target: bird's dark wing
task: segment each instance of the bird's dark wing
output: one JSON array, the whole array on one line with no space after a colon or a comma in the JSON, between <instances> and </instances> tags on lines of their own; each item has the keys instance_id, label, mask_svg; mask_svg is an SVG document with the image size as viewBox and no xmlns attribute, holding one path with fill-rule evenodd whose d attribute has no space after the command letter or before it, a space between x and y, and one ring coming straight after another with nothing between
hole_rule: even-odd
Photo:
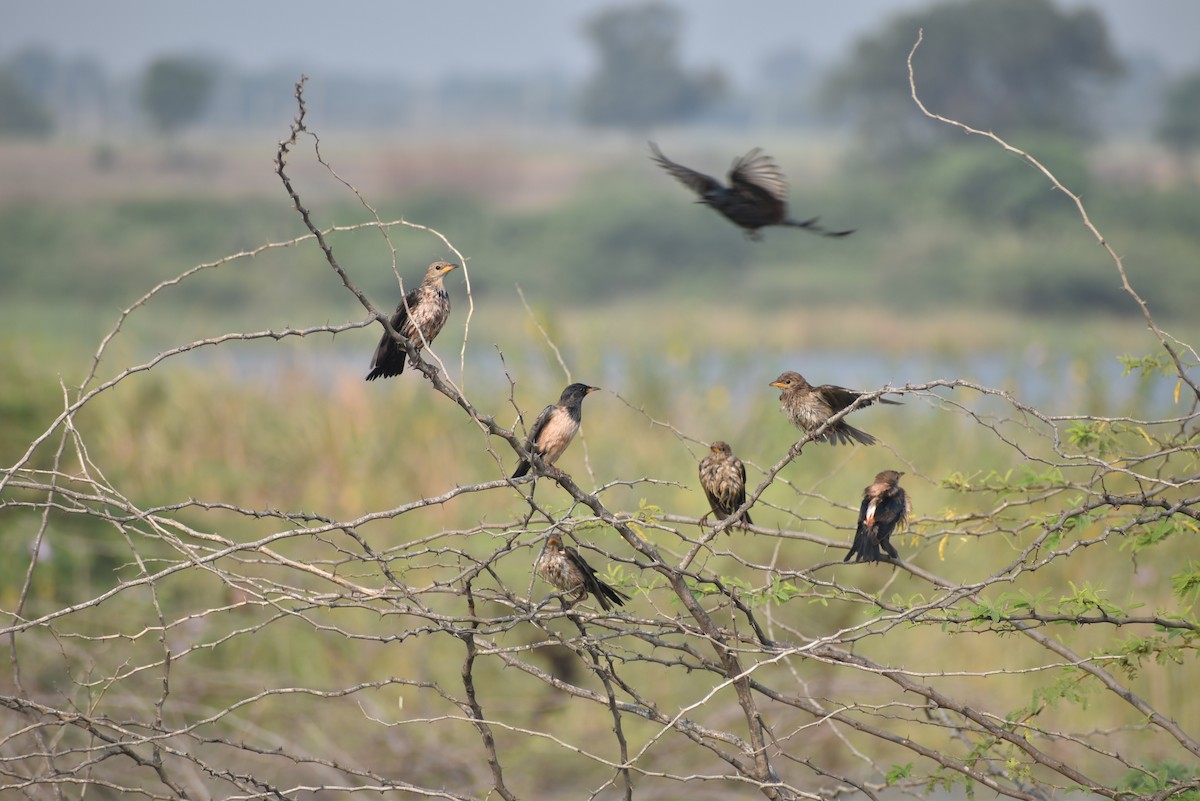
<instances>
[{"instance_id":1,"label":"bird's dark wing","mask_svg":"<svg viewBox=\"0 0 1200 801\"><path fill-rule=\"evenodd\" d=\"M857 555L856 562L875 562L880 560L880 550L877 535L877 526L870 526L866 524L867 511L872 498L868 495L863 498L860 508L855 536L851 547L843 561L849 561ZM878 524L878 506L876 512L876 521Z\"/></svg>"},{"instance_id":2,"label":"bird's dark wing","mask_svg":"<svg viewBox=\"0 0 1200 801\"><path fill-rule=\"evenodd\" d=\"M736 494L733 505L731 509L731 513L742 506L746 500L746 472L745 465L739 460L736 465L740 476L740 489ZM742 518L746 525L753 525L748 509L743 515Z\"/></svg>"},{"instance_id":3,"label":"bird's dark wing","mask_svg":"<svg viewBox=\"0 0 1200 801\"><path fill-rule=\"evenodd\" d=\"M739 463L735 465L740 479L738 485L730 495L728 499L729 507L729 512L732 513L745 502L745 470L743 464Z\"/></svg>"},{"instance_id":4,"label":"bird's dark wing","mask_svg":"<svg viewBox=\"0 0 1200 801\"><path fill-rule=\"evenodd\" d=\"M819 395L834 413L839 412L850 406L860 397L862 393L833 385L822 385L814 389L815 393ZM870 405L871 401L864 401L860 406Z\"/></svg>"},{"instance_id":5,"label":"bird's dark wing","mask_svg":"<svg viewBox=\"0 0 1200 801\"><path fill-rule=\"evenodd\" d=\"M713 177L678 164L665 157L653 141L649 145L653 153L652 159L679 181L698 195L703 196L708 193L724 189L723 185Z\"/></svg>"},{"instance_id":6,"label":"bird's dark wing","mask_svg":"<svg viewBox=\"0 0 1200 801\"><path fill-rule=\"evenodd\" d=\"M551 404L543 409L535 420L525 443L527 450L538 453L537 444L540 435L550 418L556 406ZM522 459L511 478L518 478L527 474L531 466L530 461Z\"/></svg>"},{"instance_id":7,"label":"bird's dark wing","mask_svg":"<svg viewBox=\"0 0 1200 801\"><path fill-rule=\"evenodd\" d=\"M589 593L594 595L604 611L611 610L613 603L622 607L629 596L617 590L599 579L595 571L573 547L568 546L563 549L567 557L580 572L584 578L584 586Z\"/></svg>"},{"instance_id":8,"label":"bird's dark wing","mask_svg":"<svg viewBox=\"0 0 1200 801\"><path fill-rule=\"evenodd\" d=\"M717 513L719 518L723 519L725 513L724 508L724 500L711 490L707 484L702 484L705 493L711 508Z\"/></svg>"},{"instance_id":9,"label":"bird's dark wing","mask_svg":"<svg viewBox=\"0 0 1200 801\"><path fill-rule=\"evenodd\" d=\"M907 500L904 490L897 486L889 489L879 500L876 506L875 517L879 546L893 558L898 558L898 553L895 548L890 542L890 538L896 528L901 526L905 523L907 514Z\"/></svg>"},{"instance_id":10,"label":"bird's dark wing","mask_svg":"<svg viewBox=\"0 0 1200 801\"><path fill-rule=\"evenodd\" d=\"M385 329L372 358L371 369L365 380L369 381L379 378L386 378L402 374L407 360L407 355L403 347L393 339ZM390 319L390 323L393 329L403 334L409 318L409 310L416 305L419 297L418 287L406 293L405 301L398 306Z\"/></svg>"},{"instance_id":11,"label":"bird's dark wing","mask_svg":"<svg viewBox=\"0 0 1200 801\"><path fill-rule=\"evenodd\" d=\"M897 486L892 486L880 498L876 506L875 517L876 521L882 525L886 524L893 528L904 523L907 515L907 506L905 490Z\"/></svg>"},{"instance_id":12,"label":"bird's dark wing","mask_svg":"<svg viewBox=\"0 0 1200 801\"><path fill-rule=\"evenodd\" d=\"M782 213L786 205L788 190L787 180L778 166L758 148L755 148L734 162L729 175L731 186L736 190L753 195L758 202L775 207Z\"/></svg>"},{"instance_id":13,"label":"bird's dark wing","mask_svg":"<svg viewBox=\"0 0 1200 801\"><path fill-rule=\"evenodd\" d=\"M864 393L833 385L822 385L812 390L823 399L834 413L841 411L851 405ZM902 402L880 397L876 399L865 399L860 403L858 408L863 408L877 402L886 405L903 405Z\"/></svg>"}]
</instances>

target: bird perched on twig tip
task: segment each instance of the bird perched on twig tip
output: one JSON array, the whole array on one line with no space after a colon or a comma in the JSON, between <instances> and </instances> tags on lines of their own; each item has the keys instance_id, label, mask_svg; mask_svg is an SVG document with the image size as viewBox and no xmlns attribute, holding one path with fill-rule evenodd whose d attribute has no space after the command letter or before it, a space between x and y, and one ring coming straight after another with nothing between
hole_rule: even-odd
<instances>
[{"instance_id":1,"label":"bird perched on twig tip","mask_svg":"<svg viewBox=\"0 0 1200 801\"><path fill-rule=\"evenodd\" d=\"M873 483L865 489L860 509L855 536L851 547L843 561L847 561L856 556L855 562L877 562L882 560L881 552L886 552L891 559L898 559L898 552L890 542L890 538L895 529L907 523L908 501L906 493L898 484L900 477L905 473L888 470L877 474Z\"/></svg>"},{"instance_id":2,"label":"bird perched on twig tip","mask_svg":"<svg viewBox=\"0 0 1200 801\"><path fill-rule=\"evenodd\" d=\"M581 602L590 594L595 596L604 611L611 610L613 603L621 607L630 597L600 580L593 569L573 547L563 546L560 538L555 534L550 534L535 562L535 570L538 576L566 595L576 595L569 605Z\"/></svg>"},{"instance_id":3,"label":"bird perched on twig tip","mask_svg":"<svg viewBox=\"0 0 1200 801\"><path fill-rule=\"evenodd\" d=\"M544 464L551 465L559 458L569 445L578 431L581 421L581 404L586 395L601 388L581 383L572 383L563 390L557 403L544 408L535 420L525 443L526 450L538 456ZM530 470L531 462L523 458L511 477L515 479L523 476Z\"/></svg>"},{"instance_id":4,"label":"bird perched on twig tip","mask_svg":"<svg viewBox=\"0 0 1200 801\"><path fill-rule=\"evenodd\" d=\"M816 217L801 221L788 216L787 202L788 186L785 176L771 158L756 147L733 162L729 175L730 186L726 187L713 177L676 163L665 157L654 142L649 142L653 160L680 182L699 196L698 202L708 205L745 230L748 237L755 240L762 239L758 229L772 225L796 227L827 237L845 237L854 230L831 230L818 225Z\"/></svg>"},{"instance_id":5,"label":"bird perched on twig tip","mask_svg":"<svg viewBox=\"0 0 1200 801\"><path fill-rule=\"evenodd\" d=\"M832 416L846 409L860 399L865 394L834 385L811 386L803 376L793 371L786 371L769 385L781 388L780 403L781 409L797 427L808 433L815 431L825 424ZM867 446L877 442L873 436L849 425L843 418L828 427L814 440L831 444L850 444L856 441ZM898 401L879 398L881 404L900 405ZM870 406L875 400L867 399L859 402L859 407Z\"/></svg>"},{"instance_id":6,"label":"bird perched on twig tip","mask_svg":"<svg viewBox=\"0 0 1200 801\"><path fill-rule=\"evenodd\" d=\"M443 261L435 261L428 267L422 283L408 292L389 320L392 328L410 341L416 351L432 342L447 321L450 310L450 302L443 281L445 275L456 269L459 265ZM406 350L385 330L373 355L370 371L366 377L367 381L401 375L407 360Z\"/></svg>"},{"instance_id":7,"label":"bird perched on twig tip","mask_svg":"<svg viewBox=\"0 0 1200 801\"><path fill-rule=\"evenodd\" d=\"M718 520L724 520L734 513L746 502L746 471L743 462L732 454L731 446L723 441L714 441L710 447L710 453L702 459L699 465L699 474L700 482L710 504L712 512ZM747 510L741 517L741 522L746 526L754 525Z\"/></svg>"}]
</instances>

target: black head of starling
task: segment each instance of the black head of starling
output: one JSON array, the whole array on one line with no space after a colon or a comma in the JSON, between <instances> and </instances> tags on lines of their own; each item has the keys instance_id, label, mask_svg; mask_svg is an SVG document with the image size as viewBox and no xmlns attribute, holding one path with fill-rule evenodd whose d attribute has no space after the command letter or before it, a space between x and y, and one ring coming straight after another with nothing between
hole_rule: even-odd
<instances>
[{"instance_id":1,"label":"black head of starling","mask_svg":"<svg viewBox=\"0 0 1200 801\"><path fill-rule=\"evenodd\" d=\"M577 382L569 385L563 390L560 396L559 404L564 406L581 403L583 398L592 392L599 390L601 388Z\"/></svg>"}]
</instances>

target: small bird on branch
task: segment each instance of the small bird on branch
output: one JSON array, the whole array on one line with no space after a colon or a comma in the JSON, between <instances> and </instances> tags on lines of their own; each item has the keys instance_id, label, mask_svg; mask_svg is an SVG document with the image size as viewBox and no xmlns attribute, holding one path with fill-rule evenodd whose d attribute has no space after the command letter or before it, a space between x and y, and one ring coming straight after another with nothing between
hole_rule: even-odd
<instances>
[{"instance_id":1,"label":"small bird on branch","mask_svg":"<svg viewBox=\"0 0 1200 801\"><path fill-rule=\"evenodd\" d=\"M811 386L803 376L793 371L786 371L769 385L781 388L780 403L781 409L796 426L808 433L815 431L823 425L833 416L849 407L861 398L864 393L833 385ZM843 418L827 428L815 441L837 444L851 444L856 441L865 445L875 444L876 440L873 436L849 425ZM879 398L881 404L900 405L898 401ZM871 405L875 400L867 399L859 402L859 408Z\"/></svg>"},{"instance_id":2,"label":"small bird on branch","mask_svg":"<svg viewBox=\"0 0 1200 801\"><path fill-rule=\"evenodd\" d=\"M905 525L908 512L908 497L898 483L900 478L905 473L889 470L877 474L873 483L865 488L859 514L855 536L851 547L843 561L847 561L856 556L855 562L877 562L883 559L881 552L886 552L891 559L898 559L898 552L889 540L895 529Z\"/></svg>"},{"instance_id":3,"label":"small bird on branch","mask_svg":"<svg viewBox=\"0 0 1200 801\"><path fill-rule=\"evenodd\" d=\"M697 194L700 202L708 205L745 230L748 237L755 240L761 240L760 228L773 225L796 227L827 237L845 237L854 230L830 230L817 224L819 217L801 221L789 217L787 206L788 185L785 176L771 158L756 147L733 162L729 175L730 186L726 187L713 177L676 163L665 157L654 142L649 142L653 160L685 186Z\"/></svg>"},{"instance_id":4,"label":"small bird on branch","mask_svg":"<svg viewBox=\"0 0 1200 801\"><path fill-rule=\"evenodd\" d=\"M526 450L538 456L545 465L552 465L563 453L576 435L581 423L582 402L585 396L601 388L581 383L572 383L564 389L557 403L544 408L535 420L525 443ZM529 460L523 458L511 477L515 479L526 475L532 466Z\"/></svg>"},{"instance_id":5,"label":"small bird on branch","mask_svg":"<svg viewBox=\"0 0 1200 801\"><path fill-rule=\"evenodd\" d=\"M746 499L746 471L743 462L732 454L730 445L723 441L714 441L710 447L710 453L702 459L699 465L699 474L700 482L710 504L712 512L718 520L725 520L744 504ZM746 526L754 525L748 510L741 516L741 522Z\"/></svg>"},{"instance_id":6,"label":"small bird on branch","mask_svg":"<svg viewBox=\"0 0 1200 801\"><path fill-rule=\"evenodd\" d=\"M560 538L555 534L550 534L534 564L537 575L566 596L574 594L575 598L569 602L570 606L585 600L589 594L594 595L603 610L608 611L613 605L622 606L630 597L600 580L593 569L573 547L563 546Z\"/></svg>"},{"instance_id":7,"label":"small bird on branch","mask_svg":"<svg viewBox=\"0 0 1200 801\"><path fill-rule=\"evenodd\" d=\"M443 261L435 261L429 267L420 285L408 292L389 320L392 328L408 340L417 351L431 343L446 323L450 310L450 300L443 281L445 275L459 267L459 265ZM401 375L408 359L404 347L385 330L373 355L370 371L366 377L367 381Z\"/></svg>"}]
</instances>

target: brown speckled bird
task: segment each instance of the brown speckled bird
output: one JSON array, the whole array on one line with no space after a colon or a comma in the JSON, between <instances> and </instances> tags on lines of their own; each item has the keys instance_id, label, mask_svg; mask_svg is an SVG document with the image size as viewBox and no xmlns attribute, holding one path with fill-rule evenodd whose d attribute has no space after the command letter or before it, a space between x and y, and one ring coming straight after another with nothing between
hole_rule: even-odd
<instances>
[{"instance_id":1,"label":"brown speckled bird","mask_svg":"<svg viewBox=\"0 0 1200 801\"><path fill-rule=\"evenodd\" d=\"M595 596L603 610L611 610L613 603L621 607L630 597L600 580L593 569L573 547L563 546L560 538L552 533L547 539L535 563L535 570L538 576L566 595L576 595L569 605L584 601L590 594Z\"/></svg>"},{"instance_id":2,"label":"brown speckled bird","mask_svg":"<svg viewBox=\"0 0 1200 801\"><path fill-rule=\"evenodd\" d=\"M701 485L707 497L714 515L719 520L725 520L744 504L746 499L746 471L743 462L732 454L731 447L724 441L714 441L710 447L710 453L702 459L699 465L699 476ZM742 522L748 526L753 524L748 511L742 515Z\"/></svg>"},{"instance_id":3,"label":"brown speckled bird","mask_svg":"<svg viewBox=\"0 0 1200 801\"><path fill-rule=\"evenodd\" d=\"M429 266L421 284L407 293L390 318L391 327L410 341L417 351L433 341L448 319L450 308L450 301L443 282L444 276L459 266L443 261L436 261ZM407 360L405 349L385 330L373 355L370 371L366 377L367 381L401 375Z\"/></svg>"},{"instance_id":4,"label":"brown speckled bird","mask_svg":"<svg viewBox=\"0 0 1200 801\"><path fill-rule=\"evenodd\" d=\"M890 538L895 529L905 524L908 512L908 500L905 492L898 484L900 477L905 473L888 470L877 474L873 483L865 489L860 509L855 537L851 547L843 561L847 561L856 556L855 562L877 562L882 560L881 549L892 559L898 558L898 552L890 542Z\"/></svg>"},{"instance_id":5,"label":"brown speckled bird","mask_svg":"<svg viewBox=\"0 0 1200 801\"><path fill-rule=\"evenodd\" d=\"M562 392L558 403L545 407L535 420L525 443L526 450L537 454L545 465L551 465L559 458L569 445L578 431L581 421L581 405L584 397L600 388L581 383L574 383L567 386ZM523 458L511 478L523 477L530 469L531 463Z\"/></svg>"},{"instance_id":6,"label":"brown speckled bird","mask_svg":"<svg viewBox=\"0 0 1200 801\"><path fill-rule=\"evenodd\" d=\"M787 202L788 184L780 168L757 147L733 162L729 175L730 186L726 187L713 177L678 164L665 157L654 142L649 142L653 160L685 186L697 194L700 202L708 205L745 230L748 237L755 240L762 239L758 229L774 225L796 227L828 237L843 237L853 233L853 229L836 231L817 225L818 217L800 221L788 217Z\"/></svg>"},{"instance_id":7,"label":"brown speckled bird","mask_svg":"<svg viewBox=\"0 0 1200 801\"><path fill-rule=\"evenodd\" d=\"M807 432L815 431L834 415L850 406L864 394L838 386L831 385L811 386L801 374L787 370L769 385L783 389L780 396L781 409L797 427ZM873 436L851 426L843 418L830 426L815 440L832 444L850 444L856 441L867 446L877 442ZM879 398L881 404L900 405L897 401ZM861 402L859 408L871 405L874 401L869 399Z\"/></svg>"}]
</instances>

